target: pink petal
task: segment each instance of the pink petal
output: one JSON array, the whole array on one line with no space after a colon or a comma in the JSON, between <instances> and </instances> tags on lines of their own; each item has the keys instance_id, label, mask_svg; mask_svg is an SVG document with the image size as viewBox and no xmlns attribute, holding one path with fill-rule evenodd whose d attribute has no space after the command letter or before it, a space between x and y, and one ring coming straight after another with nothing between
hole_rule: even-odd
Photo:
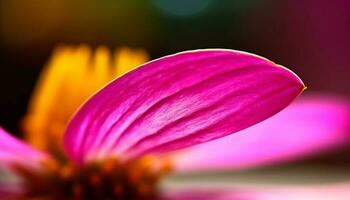
<instances>
[{"instance_id":1,"label":"pink petal","mask_svg":"<svg viewBox=\"0 0 350 200\"><path fill-rule=\"evenodd\" d=\"M241 192L240 190L233 189L228 191L220 188L208 188L204 189L193 187L192 188L186 189L180 188L182 189L169 189L165 190L161 193L160 197L156 198L156 200L254 200L252 199L245 199L247 198L242 199Z\"/></svg>"},{"instance_id":2,"label":"pink petal","mask_svg":"<svg viewBox=\"0 0 350 200\"><path fill-rule=\"evenodd\" d=\"M214 186L210 187L206 186L186 186L186 188L177 188L173 189L169 188L163 192L163 196L156 200L228 200L348 200L350 195L350 183L332 183L321 185L301 185L297 186L289 185L267 186L237 186Z\"/></svg>"},{"instance_id":3,"label":"pink petal","mask_svg":"<svg viewBox=\"0 0 350 200\"><path fill-rule=\"evenodd\" d=\"M289 186L279 187L271 188L273 187L261 189L254 192L250 191L247 191L247 196L252 200L348 200L350 196L350 183L334 183L314 185L309 185Z\"/></svg>"},{"instance_id":4,"label":"pink petal","mask_svg":"<svg viewBox=\"0 0 350 200\"><path fill-rule=\"evenodd\" d=\"M49 157L50 156L38 150L36 150L28 145L24 143L12 136L3 129L0 126L0 167L8 167L14 164L22 164L23 166L34 167L39 167L44 159L48 159Z\"/></svg>"},{"instance_id":5,"label":"pink petal","mask_svg":"<svg viewBox=\"0 0 350 200\"><path fill-rule=\"evenodd\" d=\"M18 185L15 185L11 183L4 183L0 182L0 199L9 200L16 200L23 199L23 196L21 199L21 195L23 194L23 188Z\"/></svg>"},{"instance_id":6,"label":"pink petal","mask_svg":"<svg viewBox=\"0 0 350 200\"><path fill-rule=\"evenodd\" d=\"M249 167L266 164L270 164L298 158L302 158L346 144L350 144L350 102L339 98L313 95L300 98L286 109L267 120L233 135L217 140L190 148L178 153L173 157L176 170L183 171Z\"/></svg>"},{"instance_id":7,"label":"pink petal","mask_svg":"<svg viewBox=\"0 0 350 200\"><path fill-rule=\"evenodd\" d=\"M165 152L178 149L212 140L244 129L273 115L288 105L305 88L300 79L290 71L261 57L247 53L229 50L198 50L185 52L161 58L146 64L129 73L115 80L92 97L78 112L68 126L65 137L65 147L71 158L78 162L82 162L90 159L105 158L113 154L120 155L138 156L146 153Z\"/></svg>"}]
</instances>

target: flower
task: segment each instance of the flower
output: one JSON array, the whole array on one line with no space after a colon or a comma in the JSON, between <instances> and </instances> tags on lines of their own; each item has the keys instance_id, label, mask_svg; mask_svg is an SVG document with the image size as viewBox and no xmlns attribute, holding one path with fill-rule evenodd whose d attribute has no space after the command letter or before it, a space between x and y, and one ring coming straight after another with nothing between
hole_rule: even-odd
<instances>
[{"instance_id":1,"label":"flower","mask_svg":"<svg viewBox=\"0 0 350 200\"><path fill-rule=\"evenodd\" d=\"M216 148L219 152L232 152L225 146L215 146L215 149L199 145L240 131L266 119L277 113L293 101L305 88L301 80L291 71L264 58L251 54L238 51L219 49L188 51L161 58L145 64L115 79L87 100L76 112L67 125L67 120L71 114L90 93L110 79L105 67L108 66L108 51L103 48L97 50L94 61L97 68L91 79L87 79L83 71L88 64L88 47L75 52L77 57L70 57L71 51L58 50L57 60L53 59L52 63L58 62L57 71L52 72L48 71L41 82L45 85L38 89L28 116L24 122L28 134L27 138L37 149L14 138L4 130L0 129L0 160L6 172L14 174L19 180L11 184L7 181L4 192L30 197L53 199L71 198L78 199L103 199L107 198L126 199L153 198L159 178L172 170L183 169L197 168L202 164L178 155L187 153L185 147L191 155L198 155L198 150L188 148L196 145L203 147L199 154L208 155L207 160L201 155L200 160L209 168L222 165L213 152ZM289 152L290 148L301 148L297 140L285 151L287 156L293 156L309 152L313 149L330 146L339 142L338 138L344 136L342 124L339 124L339 134L315 140L314 134L309 138L299 138L315 146L298 151ZM224 166L228 167L247 158L243 157L236 160L227 159ZM72 60L76 67L66 74L64 70ZM280 160L284 155L280 155L273 157L259 156L255 160L270 158ZM63 132L65 128L63 142L64 156L59 140ZM338 120L344 116L340 113L334 117ZM269 153L275 155L277 149ZM140 57L144 59L144 54L140 53ZM59 57L65 55L66 60ZM271 137L276 135L273 131Z\"/></svg>"}]
</instances>

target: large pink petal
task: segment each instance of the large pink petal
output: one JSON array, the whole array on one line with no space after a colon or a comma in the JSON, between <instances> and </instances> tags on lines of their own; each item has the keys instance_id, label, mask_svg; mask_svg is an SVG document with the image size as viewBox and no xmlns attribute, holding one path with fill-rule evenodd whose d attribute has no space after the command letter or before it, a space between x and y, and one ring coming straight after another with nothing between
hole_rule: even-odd
<instances>
[{"instance_id":1,"label":"large pink petal","mask_svg":"<svg viewBox=\"0 0 350 200\"><path fill-rule=\"evenodd\" d=\"M304 96L279 113L265 121L255 125L236 134L200 145L186 149L174 156L174 167L180 171L232 168L252 167L258 165L275 163L297 158L304 158L307 156L334 148L345 143L350 144L350 102L340 98L310 95L312 96Z\"/></svg>"},{"instance_id":2,"label":"large pink petal","mask_svg":"<svg viewBox=\"0 0 350 200\"><path fill-rule=\"evenodd\" d=\"M12 136L3 129L0 126L0 167L8 167L14 164L21 164L22 166L35 167L40 167L44 159L48 159L50 157L46 153L36 150L28 145L24 143Z\"/></svg>"},{"instance_id":3,"label":"large pink petal","mask_svg":"<svg viewBox=\"0 0 350 200\"><path fill-rule=\"evenodd\" d=\"M277 65L266 59L252 54L229 50L199 50L184 52L159 59L148 63L134 70L115 80L92 97L77 113L68 126L65 137L65 147L70 157L76 161L81 162L91 159L104 158L113 154L135 156L155 152L165 152L201 143L227 135L248 127L273 115L285 107L303 90L304 86L297 76L285 68Z\"/></svg>"}]
</instances>

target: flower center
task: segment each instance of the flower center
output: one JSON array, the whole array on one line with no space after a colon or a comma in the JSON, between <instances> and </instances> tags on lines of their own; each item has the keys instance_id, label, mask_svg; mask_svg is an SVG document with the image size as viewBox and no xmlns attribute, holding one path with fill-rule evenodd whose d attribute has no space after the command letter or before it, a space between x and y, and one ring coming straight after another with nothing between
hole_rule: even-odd
<instances>
[{"instance_id":1,"label":"flower center","mask_svg":"<svg viewBox=\"0 0 350 200\"><path fill-rule=\"evenodd\" d=\"M119 199L124 200L149 199L153 199L156 193L157 187L156 187L160 177L164 175L170 171L170 167L169 162L160 161L152 157L144 157L138 160L126 162L121 162L116 159L112 159L102 162L91 163L83 167L79 167L75 166L70 163L66 164L58 164L52 161L45 164L45 169L39 172L35 172L19 166L16 167L17 172L24 178L25 198L55 199Z\"/></svg>"}]
</instances>

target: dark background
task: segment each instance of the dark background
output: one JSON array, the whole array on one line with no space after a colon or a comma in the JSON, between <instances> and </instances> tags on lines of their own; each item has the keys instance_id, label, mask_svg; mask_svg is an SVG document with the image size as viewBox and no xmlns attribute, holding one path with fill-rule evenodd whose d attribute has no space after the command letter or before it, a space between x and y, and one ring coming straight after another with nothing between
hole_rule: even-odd
<instances>
[{"instance_id":1,"label":"dark background","mask_svg":"<svg viewBox=\"0 0 350 200\"><path fill-rule=\"evenodd\" d=\"M350 1L346 0L163 0L35 0L0 0L0 85L1 93L0 106L1 114L0 122L1 126L14 133L19 134L18 124L25 111L32 90L40 70L47 61L53 48L60 44L68 44L77 45L83 43L93 46L106 45L111 48L126 46L146 49L150 54L154 58L185 50L203 48L227 48L247 51L264 56L293 70L301 77L309 88L308 92L319 91L341 95L350 95L349 79L350 49Z\"/></svg>"}]
</instances>

